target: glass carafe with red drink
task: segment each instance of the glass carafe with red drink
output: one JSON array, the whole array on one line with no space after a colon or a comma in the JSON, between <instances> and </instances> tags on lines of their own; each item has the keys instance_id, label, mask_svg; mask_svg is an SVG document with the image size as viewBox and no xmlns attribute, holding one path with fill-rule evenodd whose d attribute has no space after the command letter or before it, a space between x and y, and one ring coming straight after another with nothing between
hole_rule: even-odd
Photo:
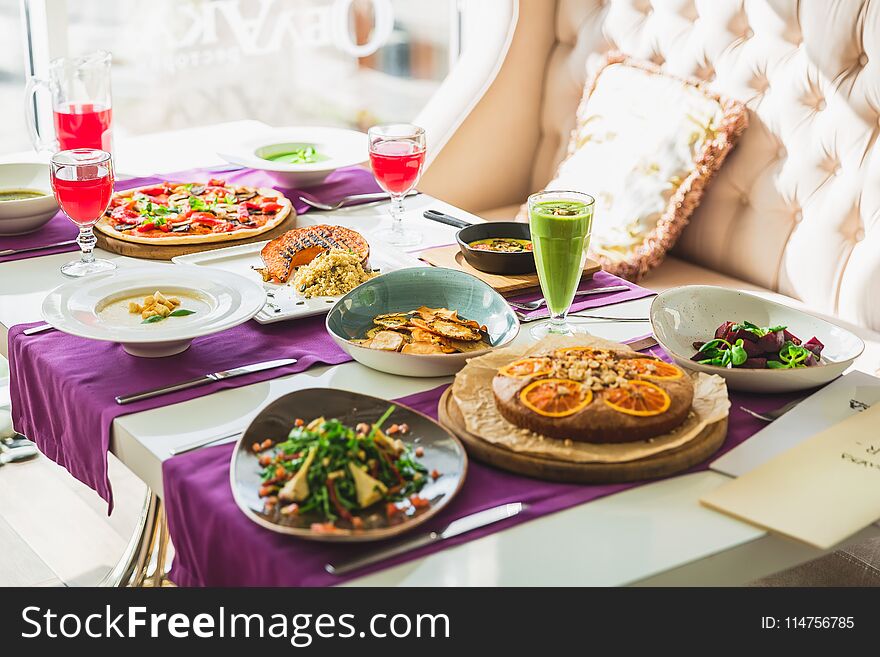
<instances>
[{"instance_id":1,"label":"glass carafe with red drink","mask_svg":"<svg viewBox=\"0 0 880 657\"><path fill-rule=\"evenodd\" d=\"M31 138L35 149L53 151L89 148L112 152L110 71L111 61L110 53L100 51L77 58L60 58L52 61L49 67L48 79L30 78L26 92L26 111ZM50 136L45 128L40 125L35 112L34 96L40 88L47 88L52 100L54 137Z\"/></svg>"},{"instance_id":2,"label":"glass carafe with red drink","mask_svg":"<svg viewBox=\"0 0 880 657\"><path fill-rule=\"evenodd\" d=\"M96 244L93 228L109 206L113 191L114 177L111 154L107 152L95 149L73 149L59 152L53 155L50 162L50 176L54 194L61 208L72 222L79 227L78 243L81 249L81 259L64 264L60 269L66 276L77 277L116 269L116 265L108 260L96 259L93 252Z\"/></svg>"},{"instance_id":3,"label":"glass carafe with red drink","mask_svg":"<svg viewBox=\"0 0 880 657\"><path fill-rule=\"evenodd\" d=\"M404 209L403 198L417 185L425 160L426 145L424 129L410 124L395 124L372 127L368 132L370 161L374 175L380 187L391 195L391 228L377 232L376 237L396 246L412 246L421 242L421 233L404 227L403 222Z\"/></svg>"}]
</instances>

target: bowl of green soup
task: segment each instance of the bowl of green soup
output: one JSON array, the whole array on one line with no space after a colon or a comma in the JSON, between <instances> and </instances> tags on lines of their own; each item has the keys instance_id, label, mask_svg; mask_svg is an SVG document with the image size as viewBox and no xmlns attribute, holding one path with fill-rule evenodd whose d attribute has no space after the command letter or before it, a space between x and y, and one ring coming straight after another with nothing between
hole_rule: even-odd
<instances>
[{"instance_id":1,"label":"bowl of green soup","mask_svg":"<svg viewBox=\"0 0 880 657\"><path fill-rule=\"evenodd\" d=\"M328 127L287 127L268 130L261 135L240 144L230 146L218 154L230 163L249 168L263 170L281 187L300 188L321 184L328 176L339 168L357 165L365 162L368 156L367 138L365 134L352 130Z\"/></svg>"},{"instance_id":2,"label":"bowl of green soup","mask_svg":"<svg viewBox=\"0 0 880 657\"><path fill-rule=\"evenodd\" d=\"M36 163L9 163L0 165L0 235L18 235L33 232L41 228L58 212L59 208L53 194L49 178L49 169L47 165Z\"/></svg>"}]
</instances>

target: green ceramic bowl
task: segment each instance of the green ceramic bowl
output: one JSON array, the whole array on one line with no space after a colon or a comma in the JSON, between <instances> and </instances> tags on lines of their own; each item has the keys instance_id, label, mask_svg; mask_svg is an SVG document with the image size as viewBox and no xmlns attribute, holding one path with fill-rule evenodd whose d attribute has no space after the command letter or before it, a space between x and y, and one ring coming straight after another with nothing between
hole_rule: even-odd
<instances>
[{"instance_id":1,"label":"green ceramic bowl","mask_svg":"<svg viewBox=\"0 0 880 657\"><path fill-rule=\"evenodd\" d=\"M340 347L356 360L369 367L392 374L422 377L447 376L455 373L463 367L468 359L486 353L489 349L460 354L417 355L369 349L350 342L351 339L361 338L368 329L374 326L372 319L379 314L411 311L421 306L442 307L457 311L461 317L474 320L487 327L492 348L505 346L515 338L519 330L519 321L505 299L487 284L466 273L446 268L416 267L391 272L373 279L355 288L336 303L327 316L326 324L328 331Z\"/></svg>"}]
</instances>

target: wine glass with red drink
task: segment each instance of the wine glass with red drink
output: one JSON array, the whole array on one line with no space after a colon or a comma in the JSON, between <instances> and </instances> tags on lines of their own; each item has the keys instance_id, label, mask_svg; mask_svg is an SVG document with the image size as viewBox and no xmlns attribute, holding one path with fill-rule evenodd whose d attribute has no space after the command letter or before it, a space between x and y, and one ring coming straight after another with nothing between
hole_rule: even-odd
<instances>
[{"instance_id":1,"label":"wine glass with red drink","mask_svg":"<svg viewBox=\"0 0 880 657\"><path fill-rule=\"evenodd\" d=\"M96 242L92 228L108 208L113 191L114 178L111 155L105 151L93 149L73 149L59 152L53 155L50 161L50 176L55 197L62 209L71 221L78 226L80 231L77 241L81 249L81 259L67 263L60 268L66 276L77 277L115 269L116 265L108 260L96 259L93 252Z\"/></svg>"},{"instance_id":2,"label":"wine glass with red drink","mask_svg":"<svg viewBox=\"0 0 880 657\"><path fill-rule=\"evenodd\" d=\"M368 131L370 161L374 175L381 188L391 195L390 211L392 223L390 228L378 231L376 235L379 239L396 246L412 246L418 244L422 237L420 232L403 227L403 199L417 184L424 164L426 148L425 133L422 128L409 124L392 124L394 125L375 126Z\"/></svg>"}]
</instances>

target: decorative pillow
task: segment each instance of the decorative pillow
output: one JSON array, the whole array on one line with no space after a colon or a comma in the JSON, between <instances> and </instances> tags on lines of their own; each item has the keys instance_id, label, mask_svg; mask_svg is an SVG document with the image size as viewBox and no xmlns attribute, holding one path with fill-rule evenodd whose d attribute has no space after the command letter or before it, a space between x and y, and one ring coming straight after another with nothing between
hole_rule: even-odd
<instances>
[{"instance_id":1,"label":"decorative pillow","mask_svg":"<svg viewBox=\"0 0 880 657\"><path fill-rule=\"evenodd\" d=\"M592 81L587 84L577 112L577 124L571 136L567 156L546 189L585 191L597 199L589 254L607 271L634 281L661 262L668 250L673 246L700 200L704 187L719 168L749 121L743 104L708 91L700 82L669 76L652 64L635 61L619 53L611 53Z\"/></svg>"}]
</instances>

